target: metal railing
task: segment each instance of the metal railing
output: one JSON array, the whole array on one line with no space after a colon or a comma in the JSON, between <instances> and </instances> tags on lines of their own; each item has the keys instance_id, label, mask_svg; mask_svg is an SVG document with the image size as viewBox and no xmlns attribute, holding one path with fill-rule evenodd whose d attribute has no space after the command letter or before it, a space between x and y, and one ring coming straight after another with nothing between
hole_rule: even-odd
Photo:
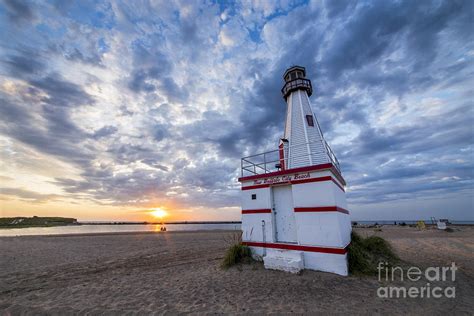
<instances>
[{"instance_id":1,"label":"metal railing","mask_svg":"<svg viewBox=\"0 0 474 316\"><path fill-rule=\"evenodd\" d=\"M325 140L287 146L283 148L257 154L241 158L241 176L258 175L279 171L283 169L288 169L306 166L323 164L326 163L332 163L339 173L341 173L340 168L339 161L330 147ZM283 149L284 154L282 159L280 153ZM298 154L302 151L305 154Z\"/></svg>"},{"instance_id":2,"label":"metal railing","mask_svg":"<svg viewBox=\"0 0 474 316\"><path fill-rule=\"evenodd\" d=\"M298 78L293 80L286 82L281 91L285 99L286 99L289 94L293 91L299 89L305 89L310 97L312 94L312 85L310 80L308 79L302 78Z\"/></svg>"}]
</instances>

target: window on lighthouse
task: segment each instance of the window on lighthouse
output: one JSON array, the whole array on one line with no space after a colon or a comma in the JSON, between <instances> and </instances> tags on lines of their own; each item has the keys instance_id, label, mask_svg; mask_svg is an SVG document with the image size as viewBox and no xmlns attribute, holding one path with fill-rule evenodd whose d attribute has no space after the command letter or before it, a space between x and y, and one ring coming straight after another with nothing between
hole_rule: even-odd
<instances>
[{"instance_id":1,"label":"window on lighthouse","mask_svg":"<svg viewBox=\"0 0 474 316\"><path fill-rule=\"evenodd\" d=\"M306 115L306 119L308 124L308 126L314 127L314 120L312 115Z\"/></svg>"}]
</instances>

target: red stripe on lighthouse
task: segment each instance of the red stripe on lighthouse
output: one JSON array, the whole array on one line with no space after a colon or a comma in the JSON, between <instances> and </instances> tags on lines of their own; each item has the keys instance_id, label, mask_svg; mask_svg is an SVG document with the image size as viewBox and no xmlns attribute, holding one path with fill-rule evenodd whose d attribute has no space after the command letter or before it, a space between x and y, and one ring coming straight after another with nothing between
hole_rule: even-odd
<instances>
[{"instance_id":1,"label":"red stripe on lighthouse","mask_svg":"<svg viewBox=\"0 0 474 316\"><path fill-rule=\"evenodd\" d=\"M268 173L242 177L237 180L240 181L240 182L270 177L283 175L287 174L296 173L306 172L319 170L330 169L334 166L330 163L325 163L327 164L323 164L311 166L288 169L281 171L277 171Z\"/></svg>"},{"instance_id":2,"label":"red stripe on lighthouse","mask_svg":"<svg viewBox=\"0 0 474 316\"><path fill-rule=\"evenodd\" d=\"M338 212L346 214L349 214L349 211L343 208L342 208L335 206L325 206L321 207L300 207L294 208L294 211L297 212Z\"/></svg>"},{"instance_id":3,"label":"red stripe on lighthouse","mask_svg":"<svg viewBox=\"0 0 474 316\"><path fill-rule=\"evenodd\" d=\"M242 214L258 214L267 213L271 213L271 209L254 209L252 210L242 210Z\"/></svg>"},{"instance_id":4,"label":"red stripe on lighthouse","mask_svg":"<svg viewBox=\"0 0 474 316\"><path fill-rule=\"evenodd\" d=\"M313 178L298 180L291 180L290 183L293 184L298 184L314 182L330 181L333 180L331 176L324 176L322 177Z\"/></svg>"},{"instance_id":5,"label":"red stripe on lighthouse","mask_svg":"<svg viewBox=\"0 0 474 316\"><path fill-rule=\"evenodd\" d=\"M270 184L261 184L263 185L258 185L248 186L242 187L242 190L246 190L257 189L270 187Z\"/></svg>"},{"instance_id":6,"label":"red stripe on lighthouse","mask_svg":"<svg viewBox=\"0 0 474 316\"><path fill-rule=\"evenodd\" d=\"M242 177L238 178L238 181L241 182L259 179L277 176L295 173L307 172L321 170L330 170L343 185L347 185L345 181L337 169L333 165L332 163L323 164L303 167L288 169L268 173Z\"/></svg>"},{"instance_id":7,"label":"red stripe on lighthouse","mask_svg":"<svg viewBox=\"0 0 474 316\"><path fill-rule=\"evenodd\" d=\"M273 185L290 184L298 184L316 182L331 181L335 184L344 192L345 192L344 188L333 178L330 176L322 176L324 177L310 178L308 179L294 180L283 182L273 183L269 184L265 184L246 186L242 187L241 190L250 190L254 189L267 188Z\"/></svg>"},{"instance_id":8,"label":"red stripe on lighthouse","mask_svg":"<svg viewBox=\"0 0 474 316\"><path fill-rule=\"evenodd\" d=\"M347 247L343 248L331 248L327 247L307 246L291 244L268 243L258 242L243 241L242 244L248 246L268 248L278 249L293 250L299 251L316 252L320 253L339 254L347 254Z\"/></svg>"}]
</instances>

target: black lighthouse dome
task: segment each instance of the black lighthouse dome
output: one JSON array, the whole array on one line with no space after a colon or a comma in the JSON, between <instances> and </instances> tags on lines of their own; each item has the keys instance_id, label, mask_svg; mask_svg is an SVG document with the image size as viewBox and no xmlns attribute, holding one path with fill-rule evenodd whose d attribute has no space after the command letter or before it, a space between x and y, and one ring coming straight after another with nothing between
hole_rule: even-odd
<instances>
[{"instance_id":1,"label":"black lighthouse dome","mask_svg":"<svg viewBox=\"0 0 474 316\"><path fill-rule=\"evenodd\" d=\"M310 97L312 94L312 87L310 79L306 79L306 71L304 67L298 66L292 66L286 70L283 76L284 80L285 80L285 84L281 90L283 96L286 100L290 93L299 89L305 90Z\"/></svg>"}]
</instances>

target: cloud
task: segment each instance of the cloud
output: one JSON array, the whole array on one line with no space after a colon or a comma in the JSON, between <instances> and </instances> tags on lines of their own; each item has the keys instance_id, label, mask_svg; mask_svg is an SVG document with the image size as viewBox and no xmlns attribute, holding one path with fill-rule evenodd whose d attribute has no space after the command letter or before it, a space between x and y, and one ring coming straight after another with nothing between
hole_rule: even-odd
<instances>
[{"instance_id":1,"label":"cloud","mask_svg":"<svg viewBox=\"0 0 474 316\"><path fill-rule=\"evenodd\" d=\"M8 13L8 17L15 23L19 23L26 22L30 21L34 16L32 9L31 9L25 1L8 0L4 0L4 3L6 7Z\"/></svg>"},{"instance_id":2,"label":"cloud","mask_svg":"<svg viewBox=\"0 0 474 316\"><path fill-rule=\"evenodd\" d=\"M338 156L349 187L349 203L361 208L383 202L393 206L401 200L444 196L454 199L472 191L472 111L473 59L472 2L442 1L430 3L401 1L357 2L242 1L233 4L164 2L142 3L95 3L50 5L38 3L32 8L20 2L4 4L7 17L0 25L8 39L0 56L1 137L20 143L43 155L58 158L77 172L47 180L63 190L60 194L103 205L142 207L166 205L184 209L212 209L228 206L239 207L239 158L245 155L275 149L283 131L286 106L280 92L284 70L294 64L304 65L315 89L311 101L326 138ZM19 172L10 166L9 174ZM24 23L33 19L40 24Z\"/></svg>"},{"instance_id":3,"label":"cloud","mask_svg":"<svg viewBox=\"0 0 474 316\"><path fill-rule=\"evenodd\" d=\"M79 86L63 79L58 75L52 74L42 78L34 79L24 83L28 86L19 89L19 95L13 97L2 93L2 103L0 107L0 112L5 120L0 126L1 133L18 141L31 146L40 152L71 161L82 165L86 163L93 157L91 151L78 146L86 140L87 134L77 126L70 116L71 109L85 104L93 104L93 99Z\"/></svg>"},{"instance_id":4,"label":"cloud","mask_svg":"<svg viewBox=\"0 0 474 316\"><path fill-rule=\"evenodd\" d=\"M231 47L241 45L245 41L247 34L245 27L240 24L237 20L233 20L226 23L221 29L219 35L219 39L222 45Z\"/></svg>"},{"instance_id":5,"label":"cloud","mask_svg":"<svg viewBox=\"0 0 474 316\"><path fill-rule=\"evenodd\" d=\"M13 197L17 198L21 200L36 203L43 203L55 200L61 197L60 195L52 194L43 194L28 190L17 188L0 188L0 196L5 196L4 200Z\"/></svg>"},{"instance_id":6,"label":"cloud","mask_svg":"<svg viewBox=\"0 0 474 316\"><path fill-rule=\"evenodd\" d=\"M108 125L101 128L93 133L93 137L97 139L109 136L117 132L118 130L117 128L113 126Z\"/></svg>"},{"instance_id":7,"label":"cloud","mask_svg":"<svg viewBox=\"0 0 474 316\"><path fill-rule=\"evenodd\" d=\"M43 91L47 95L40 100L52 106L64 107L75 106L94 103L94 100L78 85L63 79L60 75L52 73L45 77L37 79L30 80L30 85Z\"/></svg>"},{"instance_id":8,"label":"cloud","mask_svg":"<svg viewBox=\"0 0 474 316\"><path fill-rule=\"evenodd\" d=\"M24 75L31 75L39 72L45 69L45 65L38 60L32 56L28 54L32 52L28 52L21 55L10 56L4 61L10 69L10 73L14 76L22 77Z\"/></svg>"}]
</instances>

